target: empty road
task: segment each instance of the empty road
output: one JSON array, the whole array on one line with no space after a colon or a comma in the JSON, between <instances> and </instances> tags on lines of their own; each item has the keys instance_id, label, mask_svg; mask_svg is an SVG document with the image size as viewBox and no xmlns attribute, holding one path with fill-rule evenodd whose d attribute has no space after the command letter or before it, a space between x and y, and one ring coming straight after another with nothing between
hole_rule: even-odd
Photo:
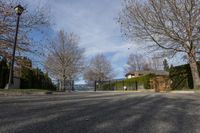
<instances>
[{"instance_id":1,"label":"empty road","mask_svg":"<svg viewBox=\"0 0 200 133\"><path fill-rule=\"evenodd\" d=\"M200 94L189 94L147 93L134 93L92 92L77 92L72 94L58 95L32 96L7 96L9 97L1 96L0 99L0 133L200 133Z\"/></svg>"}]
</instances>

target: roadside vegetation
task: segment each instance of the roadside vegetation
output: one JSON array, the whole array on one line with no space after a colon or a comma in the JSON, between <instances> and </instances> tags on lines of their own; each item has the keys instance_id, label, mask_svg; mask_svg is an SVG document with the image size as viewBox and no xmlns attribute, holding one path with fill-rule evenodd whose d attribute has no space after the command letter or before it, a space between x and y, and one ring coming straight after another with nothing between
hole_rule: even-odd
<instances>
[{"instance_id":1,"label":"roadside vegetation","mask_svg":"<svg viewBox=\"0 0 200 133\"><path fill-rule=\"evenodd\" d=\"M113 71L113 67L111 63L106 57L105 55L101 54L97 54L96 56L92 58L86 67L85 71L84 72L84 76L83 76L85 81L89 84L93 84L96 81L103 81L110 80L114 79L115 75L115 72Z\"/></svg>"},{"instance_id":2,"label":"roadside vegetation","mask_svg":"<svg viewBox=\"0 0 200 133\"><path fill-rule=\"evenodd\" d=\"M200 88L200 79L197 65L196 61L198 61L199 51L200 46L199 43L200 39L199 35L200 35L199 29L200 25L199 20L200 14L199 12L200 8L200 4L198 0L148 0L144 1L138 0L123 0L123 8L121 11L119 18L119 24L120 22L122 32L128 40L139 40L144 42L143 45L151 52L157 52L162 53L163 56L173 57L178 54L186 58L190 67L191 74L193 81L193 88L197 89Z\"/></svg>"},{"instance_id":3,"label":"roadside vegetation","mask_svg":"<svg viewBox=\"0 0 200 133\"><path fill-rule=\"evenodd\" d=\"M20 88L23 89L36 89L38 88L46 90L56 90L56 86L53 83L51 79L48 75L48 73L45 73L40 70L41 69L35 68L30 68L23 66L22 65L20 70L17 71L20 73L21 79ZM8 82L8 78L9 68L7 60L4 57L1 62L0 60L0 88L4 88L7 82Z\"/></svg>"},{"instance_id":4,"label":"roadside vegetation","mask_svg":"<svg viewBox=\"0 0 200 133\"><path fill-rule=\"evenodd\" d=\"M29 95L39 95L50 94L53 92L51 91L50 91L42 89L0 89L0 95L24 95L28 94Z\"/></svg>"},{"instance_id":5,"label":"roadside vegetation","mask_svg":"<svg viewBox=\"0 0 200 133\"><path fill-rule=\"evenodd\" d=\"M49 17L51 16L44 6L31 10L26 4L24 13L20 22L18 41L16 50L14 70L14 77L20 78L20 90L1 90L1 92L25 93L29 93L41 91L54 91L57 89L63 92L69 86L73 86L75 80L83 78L87 83L104 90L122 90L120 89L137 90L141 85L145 89L150 89L150 81L155 75L148 75L131 79L113 80L118 73L115 73L113 66L105 53L100 53L93 57L91 57L89 62L85 62L85 49L79 46L80 40L79 36L72 32L60 30L53 36L47 35L43 38L44 42L38 43L31 34L37 33L43 37L43 30L52 26ZM200 39L200 25L199 21L200 15L200 2L197 0L148 0L144 1L136 0L123 0L123 6L118 21L121 27L122 34L130 41L138 40L145 43L141 43L142 47L147 48L152 57L148 58L143 54L131 53L123 71L127 72L141 70L160 70L163 59L168 57L173 57L178 54L182 56L189 64L169 68L166 58L163 62L163 68L170 73L169 77L172 81L171 90L194 89L200 89L200 62L196 62L200 59L200 47L199 43ZM0 0L0 88L4 88L8 82L10 68L12 68L10 64L12 59L13 39L16 28L16 14L13 8L22 0L17 1L9 0ZM32 62L37 62L32 59L35 58L43 62L36 67L32 67ZM45 40L46 36L49 39ZM37 43L42 45L36 45ZM58 88L54 85L56 84Z\"/></svg>"},{"instance_id":6,"label":"roadside vegetation","mask_svg":"<svg viewBox=\"0 0 200 133\"><path fill-rule=\"evenodd\" d=\"M127 79L115 81L109 81L105 83L101 83L101 80L97 86L97 91L99 87L100 88L103 90L117 90L117 91L126 89L127 90L134 90L134 91L139 89L140 87L140 86L145 89L150 89L150 81L152 77L153 79L154 75L150 74L148 75L147 75L140 77ZM125 86L126 88L123 87Z\"/></svg>"}]
</instances>

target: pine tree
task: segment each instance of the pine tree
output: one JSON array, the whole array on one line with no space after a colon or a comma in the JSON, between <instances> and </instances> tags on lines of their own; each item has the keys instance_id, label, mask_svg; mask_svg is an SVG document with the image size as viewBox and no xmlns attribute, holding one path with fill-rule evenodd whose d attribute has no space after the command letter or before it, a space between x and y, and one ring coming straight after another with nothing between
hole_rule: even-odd
<instances>
[{"instance_id":1,"label":"pine tree","mask_svg":"<svg viewBox=\"0 0 200 133\"><path fill-rule=\"evenodd\" d=\"M9 74L8 76L9 70L7 64L7 60L4 58L2 58L0 62L0 88L4 88L6 84L8 82L8 78Z\"/></svg>"},{"instance_id":2,"label":"pine tree","mask_svg":"<svg viewBox=\"0 0 200 133\"><path fill-rule=\"evenodd\" d=\"M163 63L164 69L165 71L169 71L169 65L166 59L164 59Z\"/></svg>"}]
</instances>

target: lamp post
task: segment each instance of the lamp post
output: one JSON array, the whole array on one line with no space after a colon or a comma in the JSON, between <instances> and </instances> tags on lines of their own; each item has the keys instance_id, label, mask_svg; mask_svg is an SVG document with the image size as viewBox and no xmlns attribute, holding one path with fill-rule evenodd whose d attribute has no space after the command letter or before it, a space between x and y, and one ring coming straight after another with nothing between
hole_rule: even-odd
<instances>
[{"instance_id":1,"label":"lamp post","mask_svg":"<svg viewBox=\"0 0 200 133\"><path fill-rule=\"evenodd\" d=\"M13 84L14 86L13 81L13 74L14 76L13 72L15 59L15 55L17 40L19 25L20 17L24 10L24 8L20 5L19 5L14 8L17 15L17 20L16 31L14 43L12 56L11 69L10 67L9 79L8 84L7 84L5 89L10 89L14 87Z\"/></svg>"}]
</instances>

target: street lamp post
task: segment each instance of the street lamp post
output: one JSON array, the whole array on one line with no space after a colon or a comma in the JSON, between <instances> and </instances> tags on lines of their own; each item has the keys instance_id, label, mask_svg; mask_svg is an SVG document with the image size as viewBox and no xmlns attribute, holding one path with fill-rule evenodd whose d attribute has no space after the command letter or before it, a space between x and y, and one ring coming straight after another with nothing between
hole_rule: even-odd
<instances>
[{"instance_id":1,"label":"street lamp post","mask_svg":"<svg viewBox=\"0 0 200 133\"><path fill-rule=\"evenodd\" d=\"M13 81L13 74L14 76L13 72L15 59L15 54L17 42L17 40L19 25L20 17L24 10L24 8L20 5L19 5L14 8L17 15L17 20L16 31L14 43L12 56L11 69L10 67L9 79L8 84L7 84L5 89L10 89L14 87L13 84L14 86Z\"/></svg>"}]
</instances>

